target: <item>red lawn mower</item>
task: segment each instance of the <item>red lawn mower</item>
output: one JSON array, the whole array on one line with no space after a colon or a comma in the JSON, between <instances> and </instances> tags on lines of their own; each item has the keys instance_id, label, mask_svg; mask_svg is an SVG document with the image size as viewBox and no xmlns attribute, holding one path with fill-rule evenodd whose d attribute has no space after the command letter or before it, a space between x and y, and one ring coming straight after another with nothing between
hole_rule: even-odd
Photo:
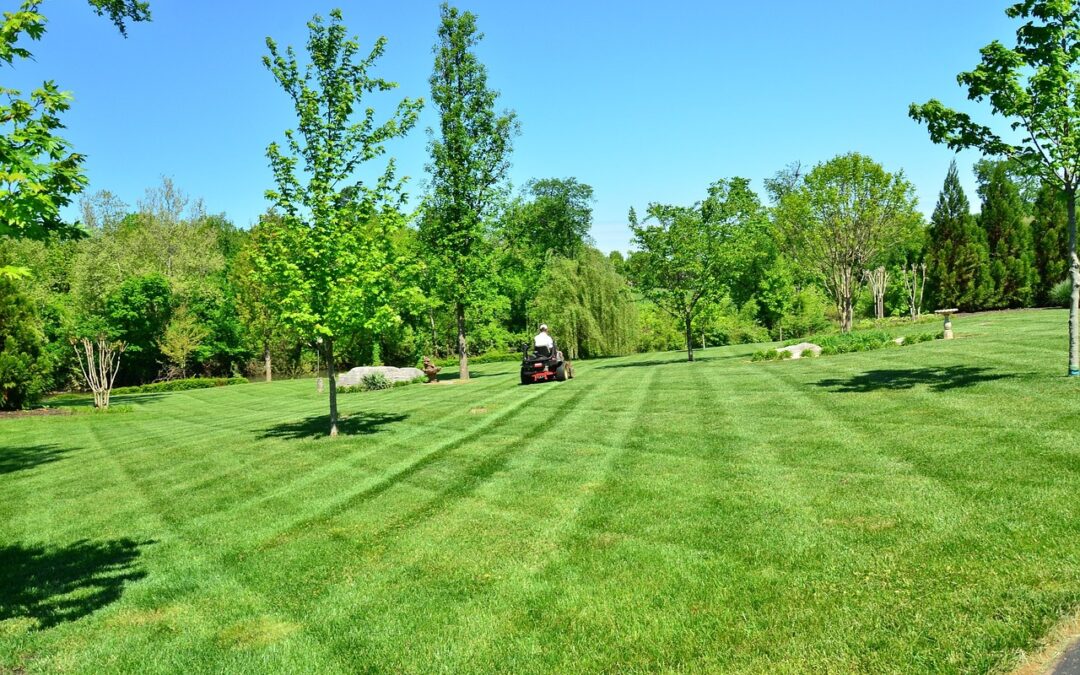
<instances>
[{"instance_id":1,"label":"red lawn mower","mask_svg":"<svg viewBox=\"0 0 1080 675\"><path fill-rule=\"evenodd\" d=\"M564 358L562 352L558 350L556 344L551 347L534 347L529 343L525 343L523 350L523 356L521 370L521 381L522 385L554 380L563 381L573 378L573 368L571 363Z\"/></svg>"}]
</instances>

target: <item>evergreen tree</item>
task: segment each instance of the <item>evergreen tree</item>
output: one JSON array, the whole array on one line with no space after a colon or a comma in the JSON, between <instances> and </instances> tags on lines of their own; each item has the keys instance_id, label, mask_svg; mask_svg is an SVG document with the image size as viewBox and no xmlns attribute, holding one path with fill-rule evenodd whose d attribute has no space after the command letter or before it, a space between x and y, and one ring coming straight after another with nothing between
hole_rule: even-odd
<instances>
[{"instance_id":1,"label":"evergreen tree","mask_svg":"<svg viewBox=\"0 0 1080 675\"><path fill-rule=\"evenodd\" d=\"M979 192L982 199L982 209L978 221L985 233L990 257L990 270L993 283L993 290L988 306L992 308L1013 308L1031 305L1038 282L1035 266L1034 246L1029 222L1024 216L1024 210L1018 187L1009 176L1005 162L996 162L989 165L982 165L978 171L980 182Z\"/></svg>"},{"instance_id":2,"label":"evergreen tree","mask_svg":"<svg viewBox=\"0 0 1080 675\"><path fill-rule=\"evenodd\" d=\"M989 274L989 257L984 238L971 213L968 200L961 187L955 162L951 163L931 220L927 258L930 296L939 308L956 307L969 311L981 308L992 290L992 281Z\"/></svg>"},{"instance_id":3,"label":"evergreen tree","mask_svg":"<svg viewBox=\"0 0 1080 675\"><path fill-rule=\"evenodd\" d=\"M1031 226L1033 235L1035 250L1035 263L1040 282L1035 298L1040 304L1047 303L1050 298L1050 292L1053 287L1068 277L1068 217L1065 196L1060 187L1049 181L1043 181L1035 199Z\"/></svg>"}]
</instances>

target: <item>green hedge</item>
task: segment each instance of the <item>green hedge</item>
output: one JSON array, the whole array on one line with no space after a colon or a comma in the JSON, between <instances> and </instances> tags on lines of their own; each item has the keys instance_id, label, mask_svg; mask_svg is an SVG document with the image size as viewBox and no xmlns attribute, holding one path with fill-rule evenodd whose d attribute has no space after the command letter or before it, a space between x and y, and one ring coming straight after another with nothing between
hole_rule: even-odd
<instances>
[{"instance_id":1,"label":"green hedge","mask_svg":"<svg viewBox=\"0 0 1080 675\"><path fill-rule=\"evenodd\" d=\"M190 378L158 382L144 385L116 388L111 391L113 395L144 393L171 392L243 384L247 384L248 380L241 377L231 377L229 378Z\"/></svg>"}]
</instances>

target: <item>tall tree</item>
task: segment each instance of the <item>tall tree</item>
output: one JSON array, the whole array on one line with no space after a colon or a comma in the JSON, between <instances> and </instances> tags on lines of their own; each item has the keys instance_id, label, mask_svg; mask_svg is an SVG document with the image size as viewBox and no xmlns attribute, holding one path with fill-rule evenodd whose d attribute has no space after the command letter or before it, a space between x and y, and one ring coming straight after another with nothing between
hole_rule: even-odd
<instances>
[{"instance_id":1,"label":"tall tree","mask_svg":"<svg viewBox=\"0 0 1080 675\"><path fill-rule=\"evenodd\" d=\"M853 319L854 297L859 287L863 271L881 262L894 249L904 246L908 240L918 235L921 218L917 212L913 186L900 173L892 174L868 157L851 152L815 166L796 187L782 196L776 210L776 219L786 246L798 263L812 269L833 296L843 332L851 331Z\"/></svg>"},{"instance_id":2,"label":"tall tree","mask_svg":"<svg viewBox=\"0 0 1080 675\"><path fill-rule=\"evenodd\" d=\"M511 330L527 330L529 323L529 307L536 300L542 276L552 258L573 259L591 242L588 233L592 224L592 187L573 178L560 179L550 178L529 181L520 197L507 204L500 217L496 232L500 290L511 302Z\"/></svg>"},{"instance_id":3,"label":"tall tree","mask_svg":"<svg viewBox=\"0 0 1080 675\"><path fill-rule=\"evenodd\" d=\"M1004 162L995 162L989 165L981 165L979 192L983 202L978 221L981 227L985 231L990 258L990 268L994 289L990 306L1011 308L1030 306L1037 286L1033 243L1029 221L1025 216L1019 188L1009 176Z\"/></svg>"},{"instance_id":4,"label":"tall tree","mask_svg":"<svg viewBox=\"0 0 1080 675\"><path fill-rule=\"evenodd\" d=\"M522 213L515 223L518 229L513 234L522 240L529 249L531 254L541 257L549 253L566 258L572 258L587 244L591 243L589 233L592 223L593 188L573 177L564 179L552 178L530 180L525 187L525 194L532 199L523 205Z\"/></svg>"},{"instance_id":5,"label":"tall tree","mask_svg":"<svg viewBox=\"0 0 1080 675\"><path fill-rule=\"evenodd\" d=\"M710 186L708 199L691 207L673 206L651 203L644 221L639 223L632 208L629 217L634 244L637 249L628 262L628 269L636 289L657 306L678 320L684 330L688 361L693 361L693 321L705 303L724 297L745 252L745 233L754 230L753 224L765 220L764 209L745 178L718 181Z\"/></svg>"},{"instance_id":6,"label":"tall tree","mask_svg":"<svg viewBox=\"0 0 1080 675\"><path fill-rule=\"evenodd\" d=\"M372 186L356 175L364 163L385 153L385 142L405 135L415 123L422 102L404 98L388 120L376 125L373 109L365 105L367 95L394 89L397 84L368 74L384 51L387 39L380 37L368 55L361 57L358 39L348 37L340 10L333 10L327 23L318 14L308 23L310 63L301 68L293 49L280 50L272 39L265 40L270 53L262 60L292 101L299 129L286 131L286 148L273 143L266 149L277 187L266 195L281 212L280 220L263 222L270 231L255 263L262 281L274 291L283 321L303 337L320 342L328 373L330 407L329 434L338 435L335 341L346 334L364 329L373 331L399 320L395 307L403 290L396 283L400 261L393 248L393 236L405 223L400 210L405 196L392 159Z\"/></svg>"},{"instance_id":7,"label":"tall tree","mask_svg":"<svg viewBox=\"0 0 1080 675\"><path fill-rule=\"evenodd\" d=\"M3 125L0 129L0 236L39 239L80 236L83 230L61 218L60 212L88 184L82 166L86 157L73 151L69 142L57 134L64 126L60 117L70 106L71 94L59 89L55 82L47 81L27 96L15 89L0 86L0 119ZM24 0L18 10L4 13L0 31L0 61L12 65L18 60L33 58L23 38L38 42L46 32L46 17L39 12L40 0ZM121 33L126 36L126 23L150 20L149 3L137 0L89 0L92 10L100 16L108 16ZM0 267L0 275L12 276L26 271L12 266Z\"/></svg>"},{"instance_id":8,"label":"tall tree","mask_svg":"<svg viewBox=\"0 0 1080 675\"><path fill-rule=\"evenodd\" d=\"M498 92L488 88L486 69L474 52L484 35L477 30L475 14L445 4L441 5L441 17L433 72L430 80L432 99L440 117L438 133L431 131L430 154L431 189L420 231L422 240L433 253L431 263L441 295L453 309L456 320L460 379L468 380L467 309L490 290L491 259L487 222L500 198L518 125L513 111L497 113L495 109Z\"/></svg>"},{"instance_id":9,"label":"tall tree","mask_svg":"<svg viewBox=\"0 0 1080 675\"><path fill-rule=\"evenodd\" d=\"M1050 291L1055 285L1063 281L1068 275L1068 221L1066 200L1060 186L1050 181L1043 181L1039 189L1033 205L1032 227L1035 249L1035 262L1040 282L1037 297L1037 302L1044 303L1049 301Z\"/></svg>"},{"instance_id":10,"label":"tall tree","mask_svg":"<svg viewBox=\"0 0 1080 675\"><path fill-rule=\"evenodd\" d=\"M1012 120L1012 128L1024 134L1019 140L1009 143L987 126L974 122L968 114L955 111L933 99L922 105L912 104L909 110L912 119L927 124L932 141L956 148L976 148L990 156L1014 159L1061 186L1065 194L1068 218L1069 242L1069 262L1073 285L1069 321L1069 376L1080 376L1080 262L1076 250L1076 194L1080 178L1080 7L1070 0L1022 0L1005 9L1007 16L1023 21L1016 31L1016 45L1010 48L995 40L981 50L982 61L974 70L962 73L957 77L971 101L989 101L993 113Z\"/></svg>"},{"instance_id":11,"label":"tall tree","mask_svg":"<svg viewBox=\"0 0 1080 675\"><path fill-rule=\"evenodd\" d=\"M927 274L932 299L941 308L958 308L968 311L982 308L989 299L992 292L992 280L989 273L989 257L984 233L978 226L971 212L969 202L961 186L955 161L950 166L931 219L927 257Z\"/></svg>"}]
</instances>

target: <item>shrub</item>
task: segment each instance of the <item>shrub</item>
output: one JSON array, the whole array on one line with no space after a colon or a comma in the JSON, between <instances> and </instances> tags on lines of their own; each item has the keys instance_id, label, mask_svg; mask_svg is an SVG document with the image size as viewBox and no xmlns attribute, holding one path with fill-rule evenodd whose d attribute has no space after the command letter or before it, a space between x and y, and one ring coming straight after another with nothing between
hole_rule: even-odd
<instances>
[{"instance_id":1,"label":"shrub","mask_svg":"<svg viewBox=\"0 0 1080 675\"><path fill-rule=\"evenodd\" d=\"M14 282L0 278L0 409L17 409L29 407L38 401L48 385L52 367L46 348L45 336L30 299L17 288Z\"/></svg>"},{"instance_id":2,"label":"shrub","mask_svg":"<svg viewBox=\"0 0 1080 675\"><path fill-rule=\"evenodd\" d=\"M779 357L777 350L773 347L768 349L760 350L753 353L750 361L756 362L773 360L777 360Z\"/></svg>"},{"instance_id":3,"label":"shrub","mask_svg":"<svg viewBox=\"0 0 1080 675\"><path fill-rule=\"evenodd\" d=\"M382 390L401 387L425 382L427 378L423 376L416 377L410 380L391 381L380 373L375 373L364 377L359 384L348 386L338 386L338 393L345 394Z\"/></svg>"},{"instance_id":4,"label":"shrub","mask_svg":"<svg viewBox=\"0 0 1080 675\"><path fill-rule=\"evenodd\" d=\"M394 384L382 373L372 373L364 376L361 380L360 386L363 391L373 391L393 388Z\"/></svg>"},{"instance_id":5,"label":"shrub","mask_svg":"<svg viewBox=\"0 0 1080 675\"><path fill-rule=\"evenodd\" d=\"M820 345L823 356L896 347L934 340L942 337L941 333L928 332L905 335L901 346L896 343L896 336L884 331L874 330L840 334L819 335L786 342L784 346L790 346L805 341ZM778 354L773 350L764 350L755 353L752 357L752 361L775 360L791 357L789 353L783 352Z\"/></svg>"},{"instance_id":6,"label":"shrub","mask_svg":"<svg viewBox=\"0 0 1080 675\"><path fill-rule=\"evenodd\" d=\"M1054 285L1050 293L1050 300L1055 306L1068 307L1071 301L1072 285L1071 280L1067 279Z\"/></svg>"},{"instance_id":7,"label":"shrub","mask_svg":"<svg viewBox=\"0 0 1080 675\"><path fill-rule=\"evenodd\" d=\"M143 385L116 388L111 391L113 395L144 393L154 393L182 391L249 383L247 379L240 377L230 377L228 378L191 378L159 382Z\"/></svg>"},{"instance_id":8,"label":"shrub","mask_svg":"<svg viewBox=\"0 0 1080 675\"><path fill-rule=\"evenodd\" d=\"M943 336L941 332L933 333L935 332L925 332L905 336L904 345L908 345L940 339Z\"/></svg>"}]
</instances>

